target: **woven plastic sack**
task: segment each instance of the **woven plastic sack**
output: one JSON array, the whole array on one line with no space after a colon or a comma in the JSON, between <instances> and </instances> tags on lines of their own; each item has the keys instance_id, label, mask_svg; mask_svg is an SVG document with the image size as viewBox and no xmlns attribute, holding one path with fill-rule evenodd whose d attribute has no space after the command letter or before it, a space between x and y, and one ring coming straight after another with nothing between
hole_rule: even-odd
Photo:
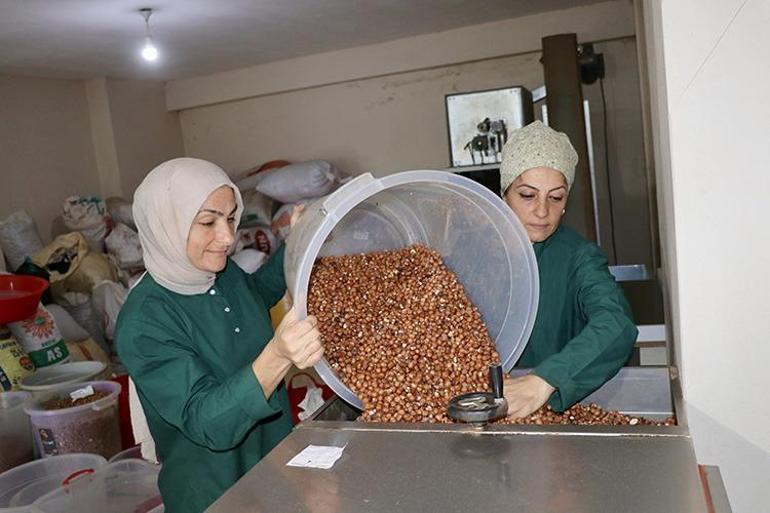
<instances>
[{"instance_id":1,"label":"woven plastic sack","mask_svg":"<svg viewBox=\"0 0 770 513\"><path fill-rule=\"evenodd\" d=\"M88 332L74 320L67 310L60 305L56 304L50 304L45 306L53 317L62 336L66 342L82 340L90 336Z\"/></svg>"},{"instance_id":2,"label":"woven plastic sack","mask_svg":"<svg viewBox=\"0 0 770 513\"><path fill-rule=\"evenodd\" d=\"M24 263L25 258L32 255L44 247L38 234L33 220L25 211L21 210L13 213L7 218L0 222L0 246L6 257L11 270L15 270Z\"/></svg>"},{"instance_id":3,"label":"woven plastic sack","mask_svg":"<svg viewBox=\"0 0 770 513\"><path fill-rule=\"evenodd\" d=\"M109 369L111 365L111 361L109 357L102 347L100 347L92 338L84 338L86 339L75 341L67 341L66 344L70 354L70 358L72 362L89 361L96 361L104 363Z\"/></svg>"},{"instance_id":4,"label":"woven plastic sack","mask_svg":"<svg viewBox=\"0 0 770 513\"><path fill-rule=\"evenodd\" d=\"M21 380L30 375L35 371L35 367L28 355L21 345L13 335L9 329L4 326L0 325L0 392L18 390Z\"/></svg>"},{"instance_id":5,"label":"woven plastic sack","mask_svg":"<svg viewBox=\"0 0 770 513\"><path fill-rule=\"evenodd\" d=\"M91 300L94 313L99 321L107 340L113 340L115 327L120 310L128 295L128 289L122 285L118 283L110 281L103 281L95 286L93 290Z\"/></svg>"},{"instance_id":6,"label":"woven plastic sack","mask_svg":"<svg viewBox=\"0 0 770 513\"><path fill-rule=\"evenodd\" d=\"M97 314L94 309L90 299L90 295L78 292L67 292L60 298L59 303L72 317L78 325L82 326L95 341L106 351L109 349L105 341L104 332Z\"/></svg>"},{"instance_id":7,"label":"woven plastic sack","mask_svg":"<svg viewBox=\"0 0 770 513\"><path fill-rule=\"evenodd\" d=\"M328 162L321 160L311 160L261 172L251 177L256 190L282 203L293 203L310 198L314 198L327 195L339 186L342 178L339 172Z\"/></svg>"},{"instance_id":8,"label":"woven plastic sack","mask_svg":"<svg viewBox=\"0 0 770 513\"><path fill-rule=\"evenodd\" d=\"M106 250L113 256L118 267L122 269L131 269L143 266L143 255L141 245L138 234L128 226L122 223L117 223L105 240Z\"/></svg>"},{"instance_id":9,"label":"woven plastic sack","mask_svg":"<svg viewBox=\"0 0 770 513\"><path fill-rule=\"evenodd\" d=\"M267 254L252 248L248 248L234 254L231 258L242 270L248 274L255 272L258 269L269 259Z\"/></svg>"},{"instance_id":10,"label":"woven plastic sack","mask_svg":"<svg viewBox=\"0 0 770 513\"><path fill-rule=\"evenodd\" d=\"M112 221L104 201L97 197L88 197L70 196L64 202L62 208L62 218L68 229L79 232L83 234L91 250L101 253L105 251L104 241L112 226Z\"/></svg>"},{"instance_id":11,"label":"woven plastic sack","mask_svg":"<svg viewBox=\"0 0 770 513\"><path fill-rule=\"evenodd\" d=\"M255 190L248 190L242 190L242 198L244 205L244 209L240 223L240 227L270 224L272 217L277 205L273 199Z\"/></svg>"},{"instance_id":12,"label":"woven plastic sack","mask_svg":"<svg viewBox=\"0 0 770 513\"><path fill-rule=\"evenodd\" d=\"M108 212L114 224L122 223L135 230L136 228L133 216L132 203L120 197L111 197L106 200L106 204Z\"/></svg>"},{"instance_id":13,"label":"woven plastic sack","mask_svg":"<svg viewBox=\"0 0 770 513\"><path fill-rule=\"evenodd\" d=\"M69 353L64 340L53 317L47 309L41 304L35 314L24 320L7 324L14 336L21 344L35 366L39 368L69 362Z\"/></svg>"},{"instance_id":14,"label":"woven plastic sack","mask_svg":"<svg viewBox=\"0 0 770 513\"><path fill-rule=\"evenodd\" d=\"M288 236L291 230L292 220L292 216L296 216L298 218L307 206L320 198L310 198L293 204L287 204L280 207L274 215L271 225L271 231L281 240L285 240Z\"/></svg>"},{"instance_id":15,"label":"woven plastic sack","mask_svg":"<svg viewBox=\"0 0 770 513\"><path fill-rule=\"evenodd\" d=\"M117 277L116 271L112 264L101 254L89 250L84 235L77 232L60 235L55 240L32 257L32 261L49 272L52 292L55 298L61 298L66 292L81 292L89 295L96 284L105 280L115 281Z\"/></svg>"},{"instance_id":16,"label":"woven plastic sack","mask_svg":"<svg viewBox=\"0 0 770 513\"><path fill-rule=\"evenodd\" d=\"M264 225L260 225L252 227L239 229L236 234L236 240L234 250L236 253L246 249L253 249L269 255L275 252L280 242L272 231L270 226Z\"/></svg>"}]
</instances>

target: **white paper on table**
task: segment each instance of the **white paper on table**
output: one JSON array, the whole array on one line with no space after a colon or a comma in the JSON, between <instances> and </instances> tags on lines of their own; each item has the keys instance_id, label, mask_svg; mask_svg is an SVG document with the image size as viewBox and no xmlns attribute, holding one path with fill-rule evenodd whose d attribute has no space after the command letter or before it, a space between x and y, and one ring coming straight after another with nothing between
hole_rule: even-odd
<instances>
[{"instance_id":1,"label":"white paper on table","mask_svg":"<svg viewBox=\"0 0 770 513\"><path fill-rule=\"evenodd\" d=\"M310 444L287 463L287 466L326 469L330 469L341 456L345 447L325 446L319 446Z\"/></svg>"}]
</instances>

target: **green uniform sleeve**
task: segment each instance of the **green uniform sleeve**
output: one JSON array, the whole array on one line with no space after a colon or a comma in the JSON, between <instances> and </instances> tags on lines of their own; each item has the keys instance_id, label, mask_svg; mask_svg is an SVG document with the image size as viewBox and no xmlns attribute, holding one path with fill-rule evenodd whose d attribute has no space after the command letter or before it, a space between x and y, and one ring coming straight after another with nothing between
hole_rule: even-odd
<instances>
[{"instance_id":1,"label":"green uniform sleeve","mask_svg":"<svg viewBox=\"0 0 770 513\"><path fill-rule=\"evenodd\" d=\"M254 283L268 308L274 306L283 296L287 289L284 272L284 261L285 245L282 245L271 257L266 264L250 275L250 279Z\"/></svg>"},{"instance_id":2,"label":"green uniform sleeve","mask_svg":"<svg viewBox=\"0 0 770 513\"><path fill-rule=\"evenodd\" d=\"M140 321L131 321L125 329L132 335L123 337L119 349L122 360L136 384L141 397L166 422L174 426L194 443L212 450L228 450L238 445L258 421L277 415L282 410L274 393L269 402L252 371L250 362L223 381L215 379L203 360L184 343L186 336L183 321L161 304L157 304L153 315Z\"/></svg>"},{"instance_id":3,"label":"green uniform sleeve","mask_svg":"<svg viewBox=\"0 0 770 513\"><path fill-rule=\"evenodd\" d=\"M575 274L578 310L587 323L580 333L568 342L561 351L547 358L534 368L533 373L541 377L557 389L551 397L549 403L555 411L563 411L594 391L616 374L629 357L638 332L632 318L628 304L621 290L608 270L606 258L596 245L589 245L577 255Z\"/></svg>"}]
</instances>

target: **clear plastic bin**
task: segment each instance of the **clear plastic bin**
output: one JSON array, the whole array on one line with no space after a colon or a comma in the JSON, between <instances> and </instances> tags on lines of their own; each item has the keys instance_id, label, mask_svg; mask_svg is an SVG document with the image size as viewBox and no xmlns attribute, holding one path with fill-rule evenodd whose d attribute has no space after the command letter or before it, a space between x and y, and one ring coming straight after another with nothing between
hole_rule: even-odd
<instances>
[{"instance_id":1,"label":"clear plastic bin","mask_svg":"<svg viewBox=\"0 0 770 513\"><path fill-rule=\"evenodd\" d=\"M287 284L294 300L299 319L306 316L308 286L313 264L318 256L354 254L395 249L419 243L439 252L448 268L456 274L472 302L477 306L500 355L504 370L509 372L522 353L533 327L538 303L539 287L536 259L526 232L510 208L488 189L465 177L442 171L408 171L376 179L369 173L355 178L331 195L308 206L288 238L284 267ZM360 409L364 406L351 390L343 384L326 361L322 360L315 366L320 376L343 400Z\"/></svg>"},{"instance_id":2,"label":"clear plastic bin","mask_svg":"<svg viewBox=\"0 0 770 513\"><path fill-rule=\"evenodd\" d=\"M121 444L118 407L117 399L121 389L120 384L110 381L95 381L63 386L51 392L35 396L27 404L25 411L29 415L38 451L44 458L59 454L87 452L110 458L121 450ZM107 396L88 404L53 410L47 410L42 407L47 401L59 397L69 397L69 393L89 385L96 391L107 392Z\"/></svg>"},{"instance_id":3,"label":"clear plastic bin","mask_svg":"<svg viewBox=\"0 0 770 513\"><path fill-rule=\"evenodd\" d=\"M107 367L103 362L93 361L78 362L66 363L47 367L36 370L33 374L24 378L20 383L20 389L34 393L48 392L62 386L107 378L108 371Z\"/></svg>"},{"instance_id":4,"label":"clear plastic bin","mask_svg":"<svg viewBox=\"0 0 770 513\"><path fill-rule=\"evenodd\" d=\"M0 397L0 473L8 470L30 461L34 458L32 442L32 434L28 418L23 409L25 401L31 396L26 392L1 392Z\"/></svg>"},{"instance_id":5,"label":"clear plastic bin","mask_svg":"<svg viewBox=\"0 0 770 513\"><path fill-rule=\"evenodd\" d=\"M160 467L138 459L128 459L108 464L95 473L75 480L65 488L58 489L38 499L34 504L42 513L121 513L125 512L146 513L157 511L162 502L157 483Z\"/></svg>"},{"instance_id":6,"label":"clear plastic bin","mask_svg":"<svg viewBox=\"0 0 770 513\"><path fill-rule=\"evenodd\" d=\"M16 508L27 507L39 498L62 486L70 477L97 470L108 463L102 456L91 454L68 454L30 462L8 471L0 475L0 513L17 512Z\"/></svg>"},{"instance_id":7,"label":"clear plastic bin","mask_svg":"<svg viewBox=\"0 0 770 513\"><path fill-rule=\"evenodd\" d=\"M126 449L116 454L108 460L110 464L111 463L128 459L136 459L143 460L141 449L141 445L136 445Z\"/></svg>"}]
</instances>

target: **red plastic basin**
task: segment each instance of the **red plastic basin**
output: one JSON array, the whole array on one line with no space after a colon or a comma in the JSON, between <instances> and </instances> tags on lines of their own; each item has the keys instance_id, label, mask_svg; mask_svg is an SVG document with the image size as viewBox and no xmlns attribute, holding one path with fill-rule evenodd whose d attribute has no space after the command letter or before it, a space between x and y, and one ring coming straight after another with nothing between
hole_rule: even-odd
<instances>
[{"instance_id":1,"label":"red plastic basin","mask_svg":"<svg viewBox=\"0 0 770 513\"><path fill-rule=\"evenodd\" d=\"M33 276L11 275L0 275L0 325L23 320L35 314L42 295L49 285L46 280Z\"/></svg>"}]
</instances>

